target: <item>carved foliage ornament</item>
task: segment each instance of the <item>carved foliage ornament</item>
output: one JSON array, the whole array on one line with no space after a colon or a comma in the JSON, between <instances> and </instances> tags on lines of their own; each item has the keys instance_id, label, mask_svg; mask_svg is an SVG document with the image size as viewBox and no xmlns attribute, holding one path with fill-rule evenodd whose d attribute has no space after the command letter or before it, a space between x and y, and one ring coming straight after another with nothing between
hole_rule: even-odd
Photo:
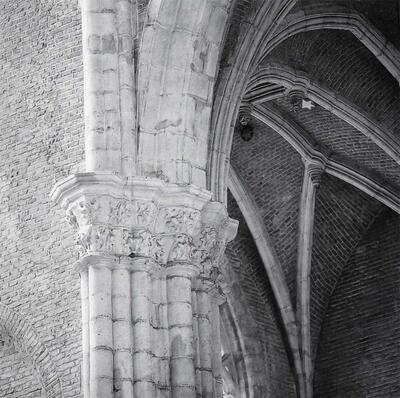
<instances>
[{"instance_id":1,"label":"carved foliage ornament","mask_svg":"<svg viewBox=\"0 0 400 398\"><path fill-rule=\"evenodd\" d=\"M165 226L166 230L165 232L172 233L180 232L189 234L193 233L193 231L200 218L200 212L195 210L186 208L178 207L169 207L163 209Z\"/></svg>"},{"instance_id":2,"label":"carved foliage ornament","mask_svg":"<svg viewBox=\"0 0 400 398\"><path fill-rule=\"evenodd\" d=\"M208 277L218 265L221 256L225 247L224 230L227 220L217 225L206 225L201 223L201 211L181 206L159 208L151 201L129 201L125 199L117 199L103 195L95 198L89 196L72 203L67 210L67 220L77 232L76 242L78 246L80 256L92 253L103 253L120 256L141 257L149 257L160 263L171 261L191 262L198 265L202 273Z\"/></svg>"}]
</instances>

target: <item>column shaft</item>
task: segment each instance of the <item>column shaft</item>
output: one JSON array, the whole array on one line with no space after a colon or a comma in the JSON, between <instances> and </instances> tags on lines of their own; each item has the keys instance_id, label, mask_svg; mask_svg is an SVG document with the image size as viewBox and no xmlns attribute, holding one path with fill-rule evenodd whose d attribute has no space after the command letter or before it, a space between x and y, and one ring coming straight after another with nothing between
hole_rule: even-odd
<instances>
[{"instance_id":1,"label":"column shaft","mask_svg":"<svg viewBox=\"0 0 400 398\"><path fill-rule=\"evenodd\" d=\"M134 340L133 363L134 387L134 397L151 398L155 396L155 386L153 374L153 359L154 353L152 345L152 327L150 322L152 283L150 273L146 270L137 270L132 273L131 279L132 309L133 335Z\"/></svg>"},{"instance_id":2,"label":"column shaft","mask_svg":"<svg viewBox=\"0 0 400 398\"><path fill-rule=\"evenodd\" d=\"M88 271L82 271L80 275L81 279L81 291L82 313L82 352L83 356L82 371L82 378L83 394L85 398L89 398L90 396L89 380L90 374L90 357L89 359L90 351L89 328L89 320L90 316L89 311L89 296L88 275Z\"/></svg>"},{"instance_id":3,"label":"column shaft","mask_svg":"<svg viewBox=\"0 0 400 398\"><path fill-rule=\"evenodd\" d=\"M89 311L90 315L89 328L90 350L90 397L103 398L113 398L113 351L112 318L111 288L112 280L111 272L107 267L96 268L93 266L89 266Z\"/></svg>"},{"instance_id":4,"label":"column shaft","mask_svg":"<svg viewBox=\"0 0 400 398\"><path fill-rule=\"evenodd\" d=\"M121 146L120 123L119 87L118 70L119 66L118 53L118 35L116 23L115 1L91 0L82 0L82 19L84 83L85 131L86 171L108 171L121 172Z\"/></svg>"},{"instance_id":5,"label":"column shaft","mask_svg":"<svg viewBox=\"0 0 400 398\"><path fill-rule=\"evenodd\" d=\"M197 310L198 335L199 347L198 351L199 363L197 368L196 366L196 373L199 373L201 378L201 398L213 398L213 383L214 385L212 364L213 356L212 351L213 341L213 337L211 321L211 315L210 297L200 280L197 284L196 294Z\"/></svg>"},{"instance_id":6,"label":"column shaft","mask_svg":"<svg viewBox=\"0 0 400 398\"><path fill-rule=\"evenodd\" d=\"M195 368L195 379L196 395L201 397L202 392L201 361L199 352L200 352L199 332L198 321L198 313L197 296L197 292L194 287L192 290L192 301L193 323L193 336L194 334L193 340L195 356L195 360L194 364Z\"/></svg>"},{"instance_id":7,"label":"column shaft","mask_svg":"<svg viewBox=\"0 0 400 398\"><path fill-rule=\"evenodd\" d=\"M211 193L194 186L177 186L155 178L127 178L117 173L103 172L76 173L56 185L51 196L66 209L68 222L76 229L80 257L76 265L82 275L83 369L85 398L196 398L196 393L203 398L215 398L215 390L219 394L218 380L220 376L218 365L221 361L218 326L211 326L211 297L207 289L194 294L193 304L197 313L194 323L192 302L193 282L201 271L216 283L221 282L221 275L214 272L226 243L234 237L237 223L229 218L225 207L220 203L211 202ZM118 13L120 40L124 41L129 18L124 12L133 4L128 0L83 0L88 65L94 68L89 80L89 108L95 113L99 104L108 103L111 108L121 80L114 81L115 69L103 70L105 60L114 60L115 18ZM111 152L93 139L94 165L105 166L97 162L105 152L112 157ZM89 130L89 137L100 137L105 131ZM110 82L110 91L102 89ZM109 78L103 79L103 73L110 73ZM195 369L199 372L196 383Z\"/></svg>"},{"instance_id":8,"label":"column shaft","mask_svg":"<svg viewBox=\"0 0 400 398\"><path fill-rule=\"evenodd\" d=\"M297 293L297 315L299 326L302 363L304 378L302 386L301 395L307 398L312 398L313 394L313 367L311 337L311 318L310 305L311 283L311 269L313 238L314 216L316 189L319 185L324 166L322 162L310 162L306 161L303 183L300 209L299 226L298 265L298 273L297 280L298 284Z\"/></svg>"},{"instance_id":9,"label":"column shaft","mask_svg":"<svg viewBox=\"0 0 400 398\"><path fill-rule=\"evenodd\" d=\"M168 321L169 327L170 357L170 371L171 393L171 398L192 398L196 397L195 384L194 355L193 338L193 317L191 297L191 275L180 270L176 272L172 271L167 276Z\"/></svg>"},{"instance_id":10,"label":"column shaft","mask_svg":"<svg viewBox=\"0 0 400 398\"><path fill-rule=\"evenodd\" d=\"M136 145L136 90L134 76L134 38L136 35L136 6L136 1L126 0L116 0L116 10L118 29L119 76L120 113L121 123L120 127L121 131L122 170L122 174L126 176L131 176L135 175Z\"/></svg>"},{"instance_id":11,"label":"column shaft","mask_svg":"<svg viewBox=\"0 0 400 398\"><path fill-rule=\"evenodd\" d=\"M161 277L161 272L153 272L153 280L152 284L153 290L153 301L152 324L153 329L152 338L152 344L154 352L154 374L158 398L169 398L169 391L170 387L169 378L169 339L167 319L166 288L165 278Z\"/></svg>"},{"instance_id":12,"label":"column shaft","mask_svg":"<svg viewBox=\"0 0 400 398\"><path fill-rule=\"evenodd\" d=\"M113 271L112 291L113 319L114 366L114 389L118 394L118 398L132 398L133 394L133 369L132 356L133 348L132 344L131 299L130 272L126 269L117 269Z\"/></svg>"},{"instance_id":13,"label":"column shaft","mask_svg":"<svg viewBox=\"0 0 400 398\"><path fill-rule=\"evenodd\" d=\"M220 311L219 306L221 301L221 297L217 298L213 296L211 297L210 314L210 322L212 330L211 348L212 356L212 369L214 380L214 398L222 398L223 394L222 366L221 347L221 341L220 318Z\"/></svg>"}]
</instances>

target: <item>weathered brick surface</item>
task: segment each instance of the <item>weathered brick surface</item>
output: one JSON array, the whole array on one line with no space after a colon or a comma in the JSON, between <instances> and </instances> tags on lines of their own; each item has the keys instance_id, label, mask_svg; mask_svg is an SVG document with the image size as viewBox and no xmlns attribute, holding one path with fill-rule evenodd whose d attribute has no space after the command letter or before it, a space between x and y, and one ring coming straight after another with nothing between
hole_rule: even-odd
<instances>
[{"instance_id":1,"label":"weathered brick surface","mask_svg":"<svg viewBox=\"0 0 400 398\"><path fill-rule=\"evenodd\" d=\"M256 390L258 398L264 397L285 398L294 397L294 384L282 335L282 328L271 288L263 265L245 221L233 198L229 195L228 209L231 216L240 221L238 234L234 241L228 245L227 254L236 275L239 284L244 296L239 299L245 301L250 312L258 327L256 332L264 348L264 355L267 374L263 376L265 383L260 380L260 387Z\"/></svg>"},{"instance_id":2,"label":"weathered brick surface","mask_svg":"<svg viewBox=\"0 0 400 398\"><path fill-rule=\"evenodd\" d=\"M73 233L64 220L63 211L49 201L49 193L55 182L70 173L72 168L83 161L82 76L80 14L77 0L65 2L61 0L37 1L1 1L0 8L0 69L1 73L0 90L2 97L0 104L0 229L0 287L0 300L14 309L34 327L42 343L46 345L62 380L65 397L80 397L80 315L79 276L71 269L76 257ZM27 391L36 388L32 378L22 377L27 382L20 388ZM7 382L0 385L0 396L6 395ZM14 355L14 369L18 369L21 361ZM0 373L6 374L4 367L2 360ZM12 396L19 397L25 394L15 392Z\"/></svg>"},{"instance_id":3,"label":"weathered brick surface","mask_svg":"<svg viewBox=\"0 0 400 398\"><path fill-rule=\"evenodd\" d=\"M381 204L349 185L328 175L324 175L316 197L312 258L311 281L311 319L312 345L314 355L317 348L320 330L329 302L332 293L342 272L355 248L375 218L381 210Z\"/></svg>"},{"instance_id":4,"label":"weathered brick surface","mask_svg":"<svg viewBox=\"0 0 400 398\"><path fill-rule=\"evenodd\" d=\"M243 141L238 133L234 135L231 158L231 163L237 170L246 183L260 210L261 215L271 239L275 247L282 267L286 276L292 297L295 303L296 284L297 240L298 214L304 167L300 157L288 143L275 132L261 123L254 120L251 122L255 125L254 137L248 142Z\"/></svg>"},{"instance_id":5,"label":"weathered brick surface","mask_svg":"<svg viewBox=\"0 0 400 398\"><path fill-rule=\"evenodd\" d=\"M352 127L348 124L318 105L310 111L306 109L299 110L298 112L292 112L289 98L285 97L273 102L286 112L289 116L294 121L315 139L318 144L328 149L331 153L332 158L342 160L347 164L351 165L372 175L379 181L383 181L396 186L400 186L400 169L399 165L374 143L357 130Z\"/></svg>"},{"instance_id":6,"label":"weathered brick surface","mask_svg":"<svg viewBox=\"0 0 400 398\"><path fill-rule=\"evenodd\" d=\"M400 396L400 384L398 376L400 372L400 352L399 348L400 332L400 245L400 220L398 215L387 209L375 222L355 251L345 269L333 294L327 315L324 323L317 357L315 378L316 398L335 398L350 397L354 398L375 397L387 398Z\"/></svg>"},{"instance_id":7,"label":"weathered brick surface","mask_svg":"<svg viewBox=\"0 0 400 398\"><path fill-rule=\"evenodd\" d=\"M40 396L42 388L32 365L26 355L18 351L14 346L12 341L8 336L2 335L1 337L2 341L0 347L0 356L1 360L0 365L0 391L2 397L13 397L36 398Z\"/></svg>"}]
</instances>

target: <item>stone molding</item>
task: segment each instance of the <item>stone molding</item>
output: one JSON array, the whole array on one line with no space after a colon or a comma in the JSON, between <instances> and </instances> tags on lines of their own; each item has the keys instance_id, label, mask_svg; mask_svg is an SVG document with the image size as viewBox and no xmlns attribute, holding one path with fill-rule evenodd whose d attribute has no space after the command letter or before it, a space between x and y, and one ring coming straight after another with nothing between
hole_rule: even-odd
<instances>
[{"instance_id":1,"label":"stone molding","mask_svg":"<svg viewBox=\"0 0 400 398\"><path fill-rule=\"evenodd\" d=\"M208 191L189 185L169 184L158 179L144 178L123 179L117 175L109 173L79 173L71 176L56 184L51 193L51 198L65 209L67 222L76 230L76 241L81 259L88 256L100 256L136 259L149 259L163 267L167 267L172 263L189 263L196 266L199 273L211 278L213 269L217 269L226 244L236 235L237 222L229 218L225 206L220 203L210 201L211 195Z\"/></svg>"}]
</instances>

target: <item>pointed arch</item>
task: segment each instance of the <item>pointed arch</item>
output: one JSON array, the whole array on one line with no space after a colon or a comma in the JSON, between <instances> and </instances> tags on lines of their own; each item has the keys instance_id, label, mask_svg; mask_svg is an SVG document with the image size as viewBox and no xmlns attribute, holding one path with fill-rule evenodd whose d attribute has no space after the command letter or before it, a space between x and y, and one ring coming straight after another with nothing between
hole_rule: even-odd
<instances>
[{"instance_id":1,"label":"pointed arch","mask_svg":"<svg viewBox=\"0 0 400 398\"><path fill-rule=\"evenodd\" d=\"M272 51L276 47L288 38L300 33L324 29L343 30L351 32L381 63L396 80L400 83L400 51L391 43L384 36L365 16L352 10L348 11L343 9L334 7L327 9L324 6L324 11L315 11L310 8L306 8L289 16L277 31L274 37L269 41L264 53L264 57Z\"/></svg>"},{"instance_id":2,"label":"pointed arch","mask_svg":"<svg viewBox=\"0 0 400 398\"><path fill-rule=\"evenodd\" d=\"M192 183L204 188L206 184L206 170L208 137L214 84L216 79L221 48L230 8L231 0L152 0L149 5L143 32L139 60L139 146L138 151L139 173L146 175L158 175L171 182Z\"/></svg>"},{"instance_id":3,"label":"pointed arch","mask_svg":"<svg viewBox=\"0 0 400 398\"><path fill-rule=\"evenodd\" d=\"M235 54L228 67L220 71L220 82L215 94L215 100L211 128L209 161L207 167L208 187L213 193L215 200L225 202L227 185L230 166L229 161L233 129L248 79L259 57L263 52L263 48L273 35L276 29L296 3L296 0L265 0L260 7L251 23L247 24L247 30L243 33Z\"/></svg>"}]
</instances>

